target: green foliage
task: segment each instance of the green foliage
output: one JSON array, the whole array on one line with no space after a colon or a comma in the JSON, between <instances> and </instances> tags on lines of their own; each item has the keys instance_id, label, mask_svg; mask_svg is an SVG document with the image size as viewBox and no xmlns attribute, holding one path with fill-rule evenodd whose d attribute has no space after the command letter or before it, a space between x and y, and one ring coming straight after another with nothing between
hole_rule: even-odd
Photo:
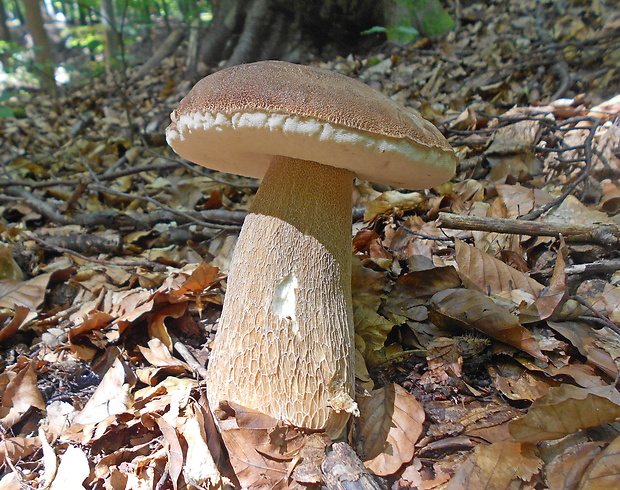
<instances>
[{"instance_id":1,"label":"green foliage","mask_svg":"<svg viewBox=\"0 0 620 490\"><path fill-rule=\"evenodd\" d=\"M24 117L25 113L24 108L20 107L10 107L5 103L12 98L18 94L11 92L6 92L0 93L0 118L7 118Z\"/></svg>"},{"instance_id":2,"label":"green foliage","mask_svg":"<svg viewBox=\"0 0 620 490\"><path fill-rule=\"evenodd\" d=\"M443 8L439 0L400 0L410 4L411 10L418 19L420 31L426 36L432 38L440 37L446 34L456 26L455 22Z\"/></svg>"},{"instance_id":3,"label":"green foliage","mask_svg":"<svg viewBox=\"0 0 620 490\"><path fill-rule=\"evenodd\" d=\"M416 40L420 34L430 38L437 38L446 34L455 27L455 22L443 8L439 0L392 0L388 9L386 26L375 26L361 33L363 34L385 33L388 40L403 43L410 43Z\"/></svg>"},{"instance_id":4,"label":"green foliage","mask_svg":"<svg viewBox=\"0 0 620 490\"><path fill-rule=\"evenodd\" d=\"M68 48L87 48L92 53L99 53L103 51L104 41L104 32L101 24L89 26L78 26L68 27L64 29L62 35L66 39L65 43Z\"/></svg>"},{"instance_id":5,"label":"green foliage","mask_svg":"<svg viewBox=\"0 0 620 490\"><path fill-rule=\"evenodd\" d=\"M406 43L410 43L416 40L420 32L414 27L410 25L398 25L389 27L375 26L361 33L364 35L379 33L385 33L388 40Z\"/></svg>"}]
</instances>

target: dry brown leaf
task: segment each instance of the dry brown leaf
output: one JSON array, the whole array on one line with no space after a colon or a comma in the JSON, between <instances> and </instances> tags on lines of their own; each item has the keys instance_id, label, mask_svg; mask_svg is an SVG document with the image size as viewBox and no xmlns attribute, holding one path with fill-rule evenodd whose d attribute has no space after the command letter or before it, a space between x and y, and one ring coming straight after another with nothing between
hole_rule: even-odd
<instances>
[{"instance_id":1,"label":"dry brown leaf","mask_svg":"<svg viewBox=\"0 0 620 490\"><path fill-rule=\"evenodd\" d=\"M84 317L84 321L79 325L69 330L69 340L73 342L83 335L92 331L101 329L109 324L114 318L112 315L99 311L94 310L90 312Z\"/></svg>"},{"instance_id":2,"label":"dry brown leaf","mask_svg":"<svg viewBox=\"0 0 620 490\"><path fill-rule=\"evenodd\" d=\"M0 442L0 461L4 461L5 458L10 460L15 463L18 459L23 459L37 450L41 448L41 439L36 435L35 437L16 437L6 438Z\"/></svg>"},{"instance_id":3,"label":"dry brown leaf","mask_svg":"<svg viewBox=\"0 0 620 490\"><path fill-rule=\"evenodd\" d=\"M532 488L528 484L539 473L543 463L534 453L534 449L528 445L511 442L497 442L490 445L480 445L475 448L473 453L464 464L460 466L446 487L446 490L474 489L479 490L496 490L526 488Z\"/></svg>"},{"instance_id":4,"label":"dry brown leaf","mask_svg":"<svg viewBox=\"0 0 620 490\"><path fill-rule=\"evenodd\" d=\"M172 356L169 349L166 346L159 338L154 338L148 341L148 348L142 346L138 346L142 354L151 365L158 367L180 367L189 372L191 372L191 368L184 362Z\"/></svg>"},{"instance_id":5,"label":"dry brown leaf","mask_svg":"<svg viewBox=\"0 0 620 490\"><path fill-rule=\"evenodd\" d=\"M204 294L208 290L220 281L225 275L220 273L218 268L210 265L205 262L201 262L199 265L187 279L184 284L177 289L170 292L173 297L180 299L183 297L191 297Z\"/></svg>"},{"instance_id":6,"label":"dry brown leaf","mask_svg":"<svg viewBox=\"0 0 620 490\"><path fill-rule=\"evenodd\" d=\"M545 377L530 372L519 365L500 361L492 365L487 366L487 370L495 387L508 398L512 400L526 400L533 401L547 395L550 386L557 386L559 382L554 382Z\"/></svg>"},{"instance_id":7,"label":"dry brown leaf","mask_svg":"<svg viewBox=\"0 0 620 490\"><path fill-rule=\"evenodd\" d=\"M183 316L186 313L188 302L180 302L182 303L168 304L158 309L149 316L148 321L148 330L150 338L157 338L171 351L173 347L173 343L165 323L166 318L170 317L177 319Z\"/></svg>"},{"instance_id":8,"label":"dry brown leaf","mask_svg":"<svg viewBox=\"0 0 620 490\"><path fill-rule=\"evenodd\" d=\"M89 475L91 471L89 461L83 450L74 446L69 446L60 459L60 463L57 470L56 475L49 490L82 489L84 481Z\"/></svg>"},{"instance_id":9,"label":"dry brown leaf","mask_svg":"<svg viewBox=\"0 0 620 490\"><path fill-rule=\"evenodd\" d=\"M177 490L179 481L179 477L183 471L184 461L183 451L180 443L178 434L175 428L171 425L162 417L155 417L155 420L163 436L166 443L166 449L168 456L168 462L167 469L170 474L170 478L172 482L174 490Z\"/></svg>"},{"instance_id":10,"label":"dry brown leaf","mask_svg":"<svg viewBox=\"0 0 620 490\"><path fill-rule=\"evenodd\" d=\"M5 325L0 329L0 343L5 341L18 331L20 327L30 312L29 308L19 305L15 307L15 311L12 319Z\"/></svg>"},{"instance_id":11,"label":"dry brown leaf","mask_svg":"<svg viewBox=\"0 0 620 490\"><path fill-rule=\"evenodd\" d=\"M290 477L295 465L295 458L304 444L304 435L294 428L286 427L279 427L274 419L266 415L236 405L223 407L215 411L222 438L227 449L231 464L241 487L249 489L269 488L275 490L291 488L296 489L303 488Z\"/></svg>"},{"instance_id":12,"label":"dry brown leaf","mask_svg":"<svg viewBox=\"0 0 620 490\"><path fill-rule=\"evenodd\" d=\"M533 442L551 439L558 439L579 430L595 427L620 420L620 394L613 387L605 386L586 389L564 384L557 387L551 388L546 396L535 401L525 416L510 423L510 432L514 439L521 442Z\"/></svg>"},{"instance_id":13,"label":"dry brown leaf","mask_svg":"<svg viewBox=\"0 0 620 490\"><path fill-rule=\"evenodd\" d=\"M499 306L491 299L478 291L463 289L449 289L435 294L431 300L436 311L428 313L432 321L439 326L444 323L453 324L466 330L475 329L493 338L511 345L526 352L539 359L546 360L537 343L528 330L521 326L517 317L505 309Z\"/></svg>"},{"instance_id":14,"label":"dry brown leaf","mask_svg":"<svg viewBox=\"0 0 620 490\"><path fill-rule=\"evenodd\" d=\"M549 193L540 189L533 189L525 187L521 185L512 185L502 184L495 187L499 195L506 205L508 212L508 217L513 218L517 218L526 214L533 210L550 202L554 198Z\"/></svg>"},{"instance_id":15,"label":"dry brown leaf","mask_svg":"<svg viewBox=\"0 0 620 490\"><path fill-rule=\"evenodd\" d=\"M47 286L52 273L45 273L26 281L19 281L8 279L0 280L0 307L5 308L13 309L17 306L23 306L35 311L44 300Z\"/></svg>"},{"instance_id":16,"label":"dry brown leaf","mask_svg":"<svg viewBox=\"0 0 620 490\"><path fill-rule=\"evenodd\" d=\"M512 290L519 289L531 294L535 299L545 287L516 269L470 245L457 239L455 245L456 254L455 258L458 265L458 272L465 286L484 292L489 295L508 295Z\"/></svg>"},{"instance_id":17,"label":"dry brown leaf","mask_svg":"<svg viewBox=\"0 0 620 490\"><path fill-rule=\"evenodd\" d=\"M459 345L458 339L441 337L430 342L426 348L427 370L420 380L420 384L425 385L433 383L438 384L446 383L453 378L462 378L462 373L463 359Z\"/></svg>"},{"instance_id":18,"label":"dry brown leaf","mask_svg":"<svg viewBox=\"0 0 620 490\"><path fill-rule=\"evenodd\" d=\"M562 309L568 295L565 269L566 267L566 258L568 255L568 249L563 239L561 237L553 273L548 285L531 305L521 310L520 315L522 319L529 316L528 322L543 320L556 316Z\"/></svg>"},{"instance_id":19,"label":"dry brown leaf","mask_svg":"<svg viewBox=\"0 0 620 490\"><path fill-rule=\"evenodd\" d=\"M109 369L105 374L101 382L93 394L80 413L77 414L74 420L74 424L85 425L97 424L110 416L118 414L128 410L133 402L130 392L131 387L135 384L135 376L120 358L117 358Z\"/></svg>"},{"instance_id":20,"label":"dry brown leaf","mask_svg":"<svg viewBox=\"0 0 620 490\"><path fill-rule=\"evenodd\" d=\"M516 256L521 256L521 248L518 235L485 231L474 230L472 233L474 240L475 248L484 252L492 256L497 256L500 254L512 253ZM497 198L489 205L482 202L474 202L472 206L468 211L468 215L499 218L507 218L508 214L506 206L501 198Z\"/></svg>"},{"instance_id":21,"label":"dry brown leaf","mask_svg":"<svg viewBox=\"0 0 620 490\"><path fill-rule=\"evenodd\" d=\"M602 182L602 188L603 196L599 205L599 209L604 212L611 216L617 214L620 210L620 190L611 180L607 179Z\"/></svg>"},{"instance_id":22,"label":"dry brown leaf","mask_svg":"<svg viewBox=\"0 0 620 490\"><path fill-rule=\"evenodd\" d=\"M414 209L422 203L426 201L425 195L419 192L403 193L396 191L386 191L374 200L368 203L364 215L364 221L371 221L379 215L386 214L402 214L403 211Z\"/></svg>"},{"instance_id":23,"label":"dry brown leaf","mask_svg":"<svg viewBox=\"0 0 620 490\"><path fill-rule=\"evenodd\" d=\"M598 455L597 455L589 466L582 478L578 490L606 490L614 488L620 488L620 436L618 436Z\"/></svg>"},{"instance_id":24,"label":"dry brown leaf","mask_svg":"<svg viewBox=\"0 0 620 490\"><path fill-rule=\"evenodd\" d=\"M118 340L125 329L131 325L143 315L151 312L155 303L152 292L145 289L138 288L128 291L109 291L104 297L101 310L117 318L110 326L110 330L105 334L109 341L113 342Z\"/></svg>"},{"instance_id":25,"label":"dry brown leaf","mask_svg":"<svg viewBox=\"0 0 620 490\"><path fill-rule=\"evenodd\" d=\"M559 490L574 489L578 487L579 483L587 468L595 457L601 452L602 442L586 442L570 446L548 463L545 469L545 480L550 490Z\"/></svg>"},{"instance_id":26,"label":"dry brown leaf","mask_svg":"<svg viewBox=\"0 0 620 490\"><path fill-rule=\"evenodd\" d=\"M186 458L183 468L183 473L186 481L199 485L203 485L209 488L221 488L223 481L215 461L220 458L219 449L219 434L213 424L211 414L200 409L196 404L192 403L186 409L182 422L177 429L184 439L187 445ZM210 448L215 444L219 451L214 455ZM207 433L208 424L213 425L211 432Z\"/></svg>"},{"instance_id":27,"label":"dry brown leaf","mask_svg":"<svg viewBox=\"0 0 620 490\"><path fill-rule=\"evenodd\" d=\"M554 330L570 341L572 345L578 349L581 355L587 358L589 364L597 367L610 376L616 377L618 373L618 367L610 353L602 347L609 341L609 340L593 329L584 323L567 321L563 322L556 322L548 321L547 324Z\"/></svg>"},{"instance_id":28,"label":"dry brown leaf","mask_svg":"<svg viewBox=\"0 0 620 490\"><path fill-rule=\"evenodd\" d=\"M381 304L387 282L386 275L363 266L360 260L353 260L352 278L353 300L353 312L356 337L356 347L362 352L369 363L373 363L378 351L382 351L387 336L396 323L380 315L377 311Z\"/></svg>"},{"instance_id":29,"label":"dry brown leaf","mask_svg":"<svg viewBox=\"0 0 620 490\"><path fill-rule=\"evenodd\" d=\"M2 395L2 405L0 408L0 423L6 428L12 427L16 423L33 407L44 410L46 405L42 395L37 385L37 376L34 369L34 360L23 365L18 373L9 372L5 372L0 375L0 387L4 388Z\"/></svg>"},{"instance_id":30,"label":"dry brown leaf","mask_svg":"<svg viewBox=\"0 0 620 490\"><path fill-rule=\"evenodd\" d=\"M415 445L422 431L425 416L423 408L416 398L397 384L391 384L373 391L370 396L358 398L360 417L357 421L361 445L358 449L365 466L379 476L385 476L393 474L405 463L412 460L415 449Z\"/></svg>"},{"instance_id":31,"label":"dry brown leaf","mask_svg":"<svg viewBox=\"0 0 620 490\"><path fill-rule=\"evenodd\" d=\"M450 266L445 267L435 267L430 269L412 272L405 274L398 279L394 288L390 293L388 300L396 299L406 303L412 299L423 298L427 298L440 291L460 286L461 282L455 269Z\"/></svg>"}]
</instances>

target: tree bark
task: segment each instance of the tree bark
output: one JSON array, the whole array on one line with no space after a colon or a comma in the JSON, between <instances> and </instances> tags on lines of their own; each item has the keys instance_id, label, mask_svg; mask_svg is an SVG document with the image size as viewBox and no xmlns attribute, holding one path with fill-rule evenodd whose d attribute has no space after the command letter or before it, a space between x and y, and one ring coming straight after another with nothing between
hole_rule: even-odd
<instances>
[{"instance_id":1,"label":"tree bark","mask_svg":"<svg viewBox=\"0 0 620 490\"><path fill-rule=\"evenodd\" d=\"M301 53L308 53L312 56L334 56L338 54L346 55L362 47L369 39L360 33L376 25L383 25L382 3L374 0L323 0L312 2L297 0L230 0L225 2L213 2L214 17L206 32L206 38L203 42L200 57L206 64L212 66L226 59L226 66L267 59L280 59L290 61L303 61Z\"/></svg>"},{"instance_id":2,"label":"tree bark","mask_svg":"<svg viewBox=\"0 0 620 490\"><path fill-rule=\"evenodd\" d=\"M105 60L106 74L109 82L113 81L114 73L118 67L120 43L120 37L116 27L114 7L113 0L101 0L100 7L101 22L104 28Z\"/></svg>"},{"instance_id":3,"label":"tree bark","mask_svg":"<svg viewBox=\"0 0 620 490\"><path fill-rule=\"evenodd\" d=\"M49 42L43 21L43 17L40 8L40 4L39 0L24 0L24 4L26 20L27 25L35 46L35 55L39 68L37 71L41 86L45 91L53 91L55 88L54 71L54 65L49 46Z\"/></svg>"},{"instance_id":4,"label":"tree bark","mask_svg":"<svg viewBox=\"0 0 620 490\"><path fill-rule=\"evenodd\" d=\"M0 0L0 39L4 41L11 41L11 36L9 28L8 28L6 11L5 9L4 0Z\"/></svg>"}]
</instances>

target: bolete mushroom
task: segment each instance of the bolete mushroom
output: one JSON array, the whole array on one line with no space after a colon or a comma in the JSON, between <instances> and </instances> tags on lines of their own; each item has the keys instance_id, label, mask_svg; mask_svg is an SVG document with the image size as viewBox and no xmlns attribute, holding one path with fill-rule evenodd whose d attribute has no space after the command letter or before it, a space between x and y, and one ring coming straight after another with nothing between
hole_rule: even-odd
<instances>
[{"instance_id":1,"label":"bolete mushroom","mask_svg":"<svg viewBox=\"0 0 620 490\"><path fill-rule=\"evenodd\" d=\"M360 81L323 69L276 61L267 61L229 67L201 79L180 103L167 130L167 142L180 156L211 169L263 179L240 233L230 267L223 310L208 367L207 395L213 411L224 401L262 412L285 424L339 436L357 407L354 401L354 340L351 297L351 218L353 177L410 189L421 189L440 184L452 177L457 160L448 142L433 125Z\"/></svg>"}]
</instances>

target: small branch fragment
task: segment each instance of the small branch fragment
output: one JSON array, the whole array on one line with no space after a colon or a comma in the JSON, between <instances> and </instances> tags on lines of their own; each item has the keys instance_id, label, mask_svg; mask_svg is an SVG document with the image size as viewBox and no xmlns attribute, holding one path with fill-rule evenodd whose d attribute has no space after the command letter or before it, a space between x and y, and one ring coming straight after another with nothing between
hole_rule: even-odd
<instances>
[{"instance_id":1,"label":"small branch fragment","mask_svg":"<svg viewBox=\"0 0 620 490\"><path fill-rule=\"evenodd\" d=\"M534 222L517 219L465 216L441 212L438 218L438 226L451 229L472 230L535 236L547 236L558 237L562 235L567 241L596 243L603 246L616 247L620 244L620 231L616 226L599 224L589 225L570 225L558 223Z\"/></svg>"},{"instance_id":2,"label":"small branch fragment","mask_svg":"<svg viewBox=\"0 0 620 490\"><path fill-rule=\"evenodd\" d=\"M330 490L382 490L386 487L373 475L369 471L363 464L355 452L348 444L340 442L333 445L331 451L321 466L325 485Z\"/></svg>"}]
</instances>

